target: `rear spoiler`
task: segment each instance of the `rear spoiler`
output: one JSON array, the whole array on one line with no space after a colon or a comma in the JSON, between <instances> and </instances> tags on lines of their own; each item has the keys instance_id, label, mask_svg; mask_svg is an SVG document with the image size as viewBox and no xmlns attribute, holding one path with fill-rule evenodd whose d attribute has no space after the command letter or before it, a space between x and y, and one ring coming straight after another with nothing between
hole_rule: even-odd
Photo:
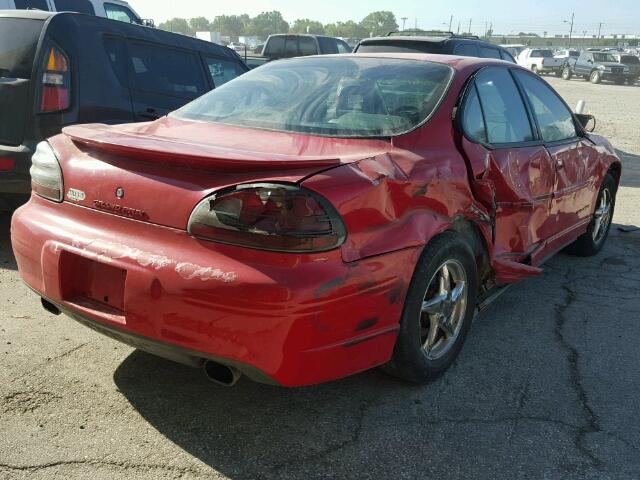
<instances>
[{"instance_id":1,"label":"rear spoiler","mask_svg":"<svg viewBox=\"0 0 640 480\"><path fill-rule=\"evenodd\" d=\"M140 161L205 168L214 167L225 170L264 170L285 169L328 168L342 164L339 158L293 156L270 154L267 158L266 154L226 148L207 144L187 143L171 139L126 132L101 124L65 126L62 133L77 145L96 151Z\"/></svg>"}]
</instances>

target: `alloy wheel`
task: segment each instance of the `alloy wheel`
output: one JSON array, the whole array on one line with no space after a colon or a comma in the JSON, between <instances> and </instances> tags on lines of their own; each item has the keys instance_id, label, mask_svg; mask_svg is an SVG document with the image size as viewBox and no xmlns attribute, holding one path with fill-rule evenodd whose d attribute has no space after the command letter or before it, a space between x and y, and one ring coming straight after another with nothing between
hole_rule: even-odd
<instances>
[{"instance_id":1,"label":"alloy wheel","mask_svg":"<svg viewBox=\"0 0 640 480\"><path fill-rule=\"evenodd\" d=\"M594 215L593 239L595 243L599 243L606 236L611 220L612 200L612 196L608 188L606 188L601 191L599 202Z\"/></svg>"}]
</instances>

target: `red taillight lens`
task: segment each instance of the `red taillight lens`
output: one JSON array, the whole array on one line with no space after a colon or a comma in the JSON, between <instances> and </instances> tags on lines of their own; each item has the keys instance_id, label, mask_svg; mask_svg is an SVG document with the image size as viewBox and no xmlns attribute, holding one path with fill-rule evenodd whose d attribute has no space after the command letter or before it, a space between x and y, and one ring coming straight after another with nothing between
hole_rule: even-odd
<instances>
[{"instance_id":1,"label":"red taillight lens","mask_svg":"<svg viewBox=\"0 0 640 480\"><path fill-rule=\"evenodd\" d=\"M204 199L196 208L190 217L188 229L190 234L198 238L259 249L292 252L313 252L330 250L341 245L345 238L345 228L338 214L328 201L313 192L295 186L275 184L253 184L238 186L231 190Z\"/></svg>"},{"instance_id":2,"label":"red taillight lens","mask_svg":"<svg viewBox=\"0 0 640 480\"><path fill-rule=\"evenodd\" d=\"M45 59L44 70L42 78L41 103L41 112L53 112L65 110L70 107L70 72L68 59L64 53L57 47L51 47L48 54Z\"/></svg>"},{"instance_id":3,"label":"red taillight lens","mask_svg":"<svg viewBox=\"0 0 640 480\"><path fill-rule=\"evenodd\" d=\"M15 160L7 158L4 158L0 157L0 171L10 171L14 169L15 167Z\"/></svg>"}]
</instances>

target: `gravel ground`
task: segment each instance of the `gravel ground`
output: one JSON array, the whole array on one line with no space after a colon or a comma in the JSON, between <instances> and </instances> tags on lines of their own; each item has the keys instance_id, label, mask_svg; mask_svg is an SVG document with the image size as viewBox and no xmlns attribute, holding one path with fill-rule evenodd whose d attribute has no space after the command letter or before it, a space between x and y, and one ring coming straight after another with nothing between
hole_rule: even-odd
<instances>
[{"instance_id":1,"label":"gravel ground","mask_svg":"<svg viewBox=\"0 0 640 480\"><path fill-rule=\"evenodd\" d=\"M456 365L438 381L425 387L408 386L375 371L317 387L289 390L242 381L231 390L210 384L199 372L136 351L102 337L64 317L55 317L41 310L37 297L21 284L9 246L9 217L0 218L0 479L302 478L448 478L625 479L640 478L640 350L637 345L640 334L640 232L622 233L618 225L640 225L640 124L637 119L640 88L549 79L572 106L582 97L599 120L598 132L607 135L623 155L625 168L612 235L603 253L587 260L560 254L547 264L543 275L514 287L479 317Z\"/></svg>"}]
</instances>

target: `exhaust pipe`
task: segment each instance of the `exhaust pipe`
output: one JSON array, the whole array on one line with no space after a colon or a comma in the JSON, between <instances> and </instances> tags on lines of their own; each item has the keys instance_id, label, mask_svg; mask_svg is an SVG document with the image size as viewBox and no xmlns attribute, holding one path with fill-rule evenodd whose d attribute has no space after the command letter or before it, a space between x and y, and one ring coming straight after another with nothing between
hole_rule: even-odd
<instances>
[{"instance_id":1,"label":"exhaust pipe","mask_svg":"<svg viewBox=\"0 0 640 480\"><path fill-rule=\"evenodd\" d=\"M241 377L240 371L232 367L210 360L206 360L204 364L204 372L207 378L215 383L228 387L234 386Z\"/></svg>"},{"instance_id":2,"label":"exhaust pipe","mask_svg":"<svg viewBox=\"0 0 640 480\"><path fill-rule=\"evenodd\" d=\"M60 309L56 306L43 298L41 298L41 303L44 309L49 312L55 315L60 315L61 313Z\"/></svg>"}]
</instances>

